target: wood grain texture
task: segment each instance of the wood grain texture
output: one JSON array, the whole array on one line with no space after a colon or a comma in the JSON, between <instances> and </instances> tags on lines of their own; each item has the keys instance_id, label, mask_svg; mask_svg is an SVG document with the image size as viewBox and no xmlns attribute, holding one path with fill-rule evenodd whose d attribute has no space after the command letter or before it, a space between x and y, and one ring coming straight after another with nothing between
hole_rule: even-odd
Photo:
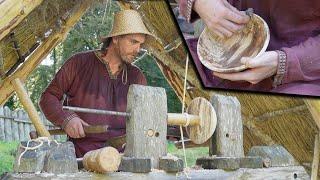
<instances>
[{"instance_id":1,"label":"wood grain texture","mask_svg":"<svg viewBox=\"0 0 320 180\"><path fill-rule=\"evenodd\" d=\"M211 70L219 72L235 72L240 71L246 69L245 65L241 64L240 59L243 57L254 57L258 56L265 51L268 45L270 37L268 25L264 21L262 18L257 15L253 15L250 20L241 31L235 33L230 37L221 38L213 32L211 32L207 27L200 36L198 43L197 50L199 58L202 64Z\"/></svg>"},{"instance_id":2,"label":"wood grain texture","mask_svg":"<svg viewBox=\"0 0 320 180\"><path fill-rule=\"evenodd\" d=\"M190 114L197 115L200 117L199 122L200 120L199 125L191 126L186 127L188 135L192 141L193 142L197 144L201 144L207 141L212 136L215 131L217 123L217 118L216 113L211 103L204 98L199 97L192 100L187 109L186 112Z\"/></svg>"},{"instance_id":3,"label":"wood grain texture","mask_svg":"<svg viewBox=\"0 0 320 180\"><path fill-rule=\"evenodd\" d=\"M241 107L237 97L218 95L214 95L211 100L212 105L216 111L217 117L217 125L216 132L212 138L211 144L209 148L209 154L214 155L228 157L244 157L243 138L243 128L241 114Z\"/></svg>"},{"instance_id":4,"label":"wood grain texture","mask_svg":"<svg viewBox=\"0 0 320 180\"><path fill-rule=\"evenodd\" d=\"M147 86L137 85L134 84L129 87L128 95L127 112L131 113L130 118L126 122L126 147L124 155L128 157L141 158L150 158L152 168L159 168L159 158L167 154L167 143L166 139L167 131L167 100L165 92L165 89L161 88Z\"/></svg>"},{"instance_id":5,"label":"wood grain texture","mask_svg":"<svg viewBox=\"0 0 320 180\"><path fill-rule=\"evenodd\" d=\"M84 156L83 159L83 165L86 170L101 173L114 172L118 170L121 160L121 156L119 152L115 148L111 147L106 147L104 148L103 148L87 152Z\"/></svg>"},{"instance_id":6,"label":"wood grain texture","mask_svg":"<svg viewBox=\"0 0 320 180\"><path fill-rule=\"evenodd\" d=\"M50 133L48 131L45 127L39 116L37 111L32 102L27 92L23 86L20 80L21 79L14 79L12 82L12 83L21 103L24 107L27 112L39 135L45 137L50 137Z\"/></svg>"}]
</instances>

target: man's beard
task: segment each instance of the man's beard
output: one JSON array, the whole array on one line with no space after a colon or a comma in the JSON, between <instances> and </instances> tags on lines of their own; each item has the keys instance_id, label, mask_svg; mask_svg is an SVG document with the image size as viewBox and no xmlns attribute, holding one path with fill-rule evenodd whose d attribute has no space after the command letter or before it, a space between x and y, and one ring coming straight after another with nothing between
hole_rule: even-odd
<instances>
[{"instance_id":1,"label":"man's beard","mask_svg":"<svg viewBox=\"0 0 320 180\"><path fill-rule=\"evenodd\" d=\"M130 55L124 56L126 55L122 55L120 56L122 61L125 63L129 64L133 63L135 58L136 58L136 55ZM127 56L133 56L132 59Z\"/></svg>"}]
</instances>

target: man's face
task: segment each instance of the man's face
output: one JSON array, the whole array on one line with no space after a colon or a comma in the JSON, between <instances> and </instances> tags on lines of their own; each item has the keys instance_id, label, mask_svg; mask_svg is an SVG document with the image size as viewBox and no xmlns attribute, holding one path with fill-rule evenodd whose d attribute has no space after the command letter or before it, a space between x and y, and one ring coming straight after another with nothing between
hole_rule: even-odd
<instances>
[{"instance_id":1,"label":"man's face","mask_svg":"<svg viewBox=\"0 0 320 180\"><path fill-rule=\"evenodd\" d=\"M127 63L132 63L140 50L141 45L145 42L146 35L142 34L129 34L127 35L119 36L117 37L115 42L117 51L122 60Z\"/></svg>"}]
</instances>

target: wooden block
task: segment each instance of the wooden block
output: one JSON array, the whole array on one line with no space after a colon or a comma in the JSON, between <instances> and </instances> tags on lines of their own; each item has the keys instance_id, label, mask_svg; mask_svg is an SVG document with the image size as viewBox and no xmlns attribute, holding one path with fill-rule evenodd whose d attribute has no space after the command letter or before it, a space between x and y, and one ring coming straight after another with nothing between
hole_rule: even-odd
<instances>
[{"instance_id":1,"label":"wooden block","mask_svg":"<svg viewBox=\"0 0 320 180\"><path fill-rule=\"evenodd\" d=\"M167 172L176 172L183 171L184 165L183 160L172 155L168 155L161 158L160 159L159 164L159 168Z\"/></svg>"},{"instance_id":2,"label":"wooden block","mask_svg":"<svg viewBox=\"0 0 320 180\"><path fill-rule=\"evenodd\" d=\"M263 159L261 157L257 156L250 156L246 157L240 158L240 168L263 168Z\"/></svg>"},{"instance_id":3,"label":"wooden block","mask_svg":"<svg viewBox=\"0 0 320 180\"><path fill-rule=\"evenodd\" d=\"M166 141L167 129L167 101L165 91L165 89L156 87L151 87L139 85L130 85L127 98L128 96L127 112L131 113L130 118L126 122L126 146L124 154L127 157L133 157L139 159L145 159L143 158L151 159L151 167L158 169L159 167L159 158L167 154L167 145Z\"/></svg>"},{"instance_id":4,"label":"wooden block","mask_svg":"<svg viewBox=\"0 0 320 180\"><path fill-rule=\"evenodd\" d=\"M5 134L4 123L5 121L3 120L5 119L0 117L0 139L1 141L5 141ZM0 106L0 116L4 116L4 111L3 106Z\"/></svg>"},{"instance_id":5,"label":"wooden block","mask_svg":"<svg viewBox=\"0 0 320 180\"><path fill-rule=\"evenodd\" d=\"M218 157L210 156L208 157L198 158L195 163L205 169L218 169L231 170L235 170L240 168L240 159L242 158L232 157Z\"/></svg>"},{"instance_id":6,"label":"wooden block","mask_svg":"<svg viewBox=\"0 0 320 180\"><path fill-rule=\"evenodd\" d=\"M151 159L149 158L135 158L127 157L123 156L121 160L121 162L119 168L120 171L130 172L139 173L146 173L151 172Z\"/></svg>"},{"instance_id":7,"label":"wooden block","mask_svg":"<svg viewBox=\"0 0 320 180\"><path fill-rule=\"evenodd\" d=\"M253 146L248 153L248 156L259 156L263 158L265 168L266 167L273 167L288 166L292 166L299 165L299 164L294 158L283 146L277 145L275 146Z\"/></svg>"},{"instance_id":8,"label":"wooden block","mask_svg":"<svg viewBox=\"0 0 320 180\"><path fill-rule=\"evenodd\" d=\"M50 173L58 174L65 173L74 173L78 172L78 165L77 163L75 151L73 143L68 141L69 142L62 143L58 145L52 146L52 145L56 143L52 142L51 143L51 148L48 150L45 163L44 164L43 171Z\"/></svg>"},{"instance_id":9,"label":"wooden block","mask_svg":"<svg viewBox=\"0 0 320 180\"><path fill-rule=\"evenodd\" d=\"M216 130L214 134L211 139L211 143L209 147L209 155L215 155L223 157L244 157L243 142L243 126L241 116L241 106L239 102L236 97L218 95L214 95L211 99L211 102L216 112L217 118L217 125Z\"/></svg>"}]
</instances>

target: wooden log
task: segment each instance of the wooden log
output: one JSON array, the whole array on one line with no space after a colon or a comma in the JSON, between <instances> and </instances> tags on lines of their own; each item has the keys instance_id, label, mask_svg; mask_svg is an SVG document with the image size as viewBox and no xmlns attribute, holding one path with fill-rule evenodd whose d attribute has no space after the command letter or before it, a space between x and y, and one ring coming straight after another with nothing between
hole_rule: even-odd
<instances>
[{"instance_id":1,"label":"wooden log","mask_svg":"<svg viewBox=\"0 0 320 180\"><path fill-rule=\"evenodd\" d=\"M83 159L83 165L86 170L100 173L113 172L118 170L121 160L121 156L119 152L115 148L111 147L106 147L104 148L103 148L87 152L84 156Z\"/></svg>"},{"instance_id":2,"label":"wooden log","mask_svg":"<svg viewBox=\"0 0 320 180\"><path fill-rule=\"evenodd\" d=\"M167 143L166 139L167 131L167 101L165 91L163 88L154 87L138 85L133 85L129 86L128 97L127 112L131 113L130 118L126 122L126 148L124 154L126 157L143 158L150 158L151 162L152 168L159 168L159 158L167 154Z\"/></svg>"},{"instance_id":3,"label":"wooden log","mask_svg":"<svg viewBox=\"0 0 320 180\"><path fill-rule=\"evenodd\" d=\"M29 116L39 135L45 137L50 137L50 135L49 133L41 121L41 120L30 98L27 92L23 86L21 80L17 78L17 79L12 80L12 85L13 85L18 97L19 97L20 102L22 103Z\"/></svg>"},{"instance_id":4,"label":"wooden log","mask_svg":"<svg viewBox=\"0 0 320 180\"><path fill-rule=\"evenodd\" d=\"M1 18L0 25L0 40L2 39L16 27L31 11L41 4L43 0L2 0L0 4L0 10L1 8L0 15L0 20Z\"/></svg>"},{"instance_id":5,"label":"wooden log","mask_svg":"<svg viewBox=\"0 0 320 180\"><path fill-rule=\"evenodd\" d=\"M312 164L311 179L312 180L316 180L318 179L318 175L319 159L319 134L316 134L315 138L314 147L314 152Z\"/></svg>"},{"instance_id":6,"label":"wooden log","mask_svg":"<svg viewBox=\"0 0 320 180\"><path fill-rule=\"evenodd\" d=\"M319 130L320 130L320 100L315 98L313 99L304 99L304 101L308 108Z\"/></svg>"},{"instance_id":7,"label":"wooden log","mask_svg":"<svg viewBox=\"0 0 320 180\"><path fill-rule=\"evenodd\" d=\"M0 141L5 141L5 134L4 130L5 131L4 126L5 122L4 124L5 121L3 117L4 117L4 110L3 106L0 106Z\"/></svg>"},{"instance_id":8,"label":"wooden log","mask_svg":"<svg viewBox=\"0 0 320 180\"><path fill-rule=\"evenodd\" d=\"M17 112L15 111L12 112L12 117L14 118L12 122L12 132L13 140L16 141L20 141L19 134L18 126L18 122L16 120L18 117Z\"/></svg>"},{"instance_id":9,"label":"wooden log","mask_svg":"<svg viewBox=\"0 0 320 180\"><path fill-rule=\"evenodd\" d=\"M69 11L70 13L67 19L64 20L61 29L53 33L46 39L42 42L35 52L31 54L28 58L25 63L24 63L10 76L4 79L0 85L0 105L3 105L8 98L13 94L14 90L13 86L11 83L12 80L16 78L20 78L23 83L29 74L33 71L42 60L49 54L51 49L52 49L57 45L63 40L74 25L86 11L93 3L93 0L79 0L77 5L73 9Z\"/></svg>"},{"instance_id":10,"label":"wooden log","mask_svg":"<svg viewBox=\"0 0 320 180\"><path fill-rule=\"evenodd\" d=\"M243 128L241 116L241 107L239 102L236 97L218 95L214 95L211 99L213 106L216 111L217 119L217 127L215 133L211 139L211 143L209 147L209 154L212 155L222 156L229 157L244 157L243 140Z\"/></svg>"},{"instance_id":11,"label":"wooden log","mask_svg":"<svg viewBox=\"0 0 320 180\"><path fill-rule=\"evenodd\" d=\"M5 118L4 129L5 127L5 140L10 142L11 141L13 140L12 135L12 126L11 128L12 119L8 118ZM11 117L11 109L10 111L9 107L4 107L4 116L7 117Z\"/></svg>"}]
</instances>

